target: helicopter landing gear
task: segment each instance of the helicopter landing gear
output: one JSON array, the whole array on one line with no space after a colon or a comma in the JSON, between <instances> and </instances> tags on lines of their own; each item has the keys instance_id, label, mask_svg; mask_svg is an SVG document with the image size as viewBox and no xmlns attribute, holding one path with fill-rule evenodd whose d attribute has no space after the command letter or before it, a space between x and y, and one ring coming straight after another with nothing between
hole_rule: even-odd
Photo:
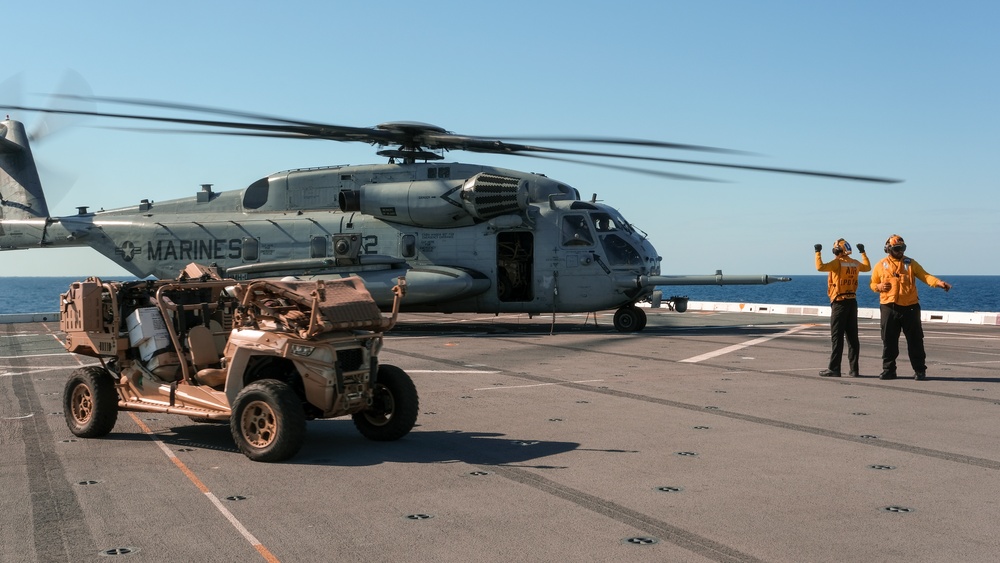
<instances>
[{"instance_id":1,"label":"helicopter landing gear","mask_svg":"<svg viewBox=\"0 0 1000 563\"><path fill-rule=\"evenodd\" d=\"M647 317L644 311L632 305L618 308L614 316L613 322L616 329L620 332L627 333L640 331L644 329L647 321Z\"/></svg>"}]
</instances>

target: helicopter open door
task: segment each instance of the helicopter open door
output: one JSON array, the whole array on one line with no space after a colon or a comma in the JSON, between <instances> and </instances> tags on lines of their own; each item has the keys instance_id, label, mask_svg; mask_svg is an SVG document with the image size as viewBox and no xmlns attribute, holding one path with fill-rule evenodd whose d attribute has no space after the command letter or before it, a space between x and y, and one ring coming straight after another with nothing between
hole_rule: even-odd
<instances>
[{"instance_id":1,"label":"helicopter open door","mask_svg":"<svg viewBox=\"0 0 1000 563\"><path fill-rule=\"evenodd\" d=\"M531 301L534 297L532 287L534 252L534 237L532 232L520 231L499 232L496 239L497 249L497 297L502 302L522 302Z\"/></svg>"}]
</instances>

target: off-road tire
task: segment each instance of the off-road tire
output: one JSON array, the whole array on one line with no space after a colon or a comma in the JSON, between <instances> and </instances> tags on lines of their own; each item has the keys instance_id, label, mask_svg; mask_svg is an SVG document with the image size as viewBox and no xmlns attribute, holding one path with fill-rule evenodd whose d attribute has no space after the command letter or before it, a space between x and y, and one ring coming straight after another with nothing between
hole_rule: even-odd
<instances>
[{"instance_id":1,"label":"off-road tire","mask_svg":"<svg viewBox=\"0 0 1000 563\"><path fill-rule=\"evenodd\" d=\"M118 395L116 391L114 378L106 369L96 366L87 366L73 371L64 388L63 399L63 408L65 419L70 430L76 437L93 438L104 436L111 432L117 422L118 412Z\"/></svg>"},{"instance_id":2,"label":"off-road tire","mask_svg":"<svg viewBox=\"0 0 1000 563\"><path fill-rule=\"evenodd\" d=\"M419 409L419 401L416 389L410 377L401 369L392 365L382 364L378 369L372 406L365 410L352 415L353 422L361 434L370 440L379 441L392 441L403 437L414 427Z\"/></svg>"},{"instance_id":3,"label":"off-road tire","mask_svg":"<svg viewBox=\"0 0 1000 563\"><path fill-rule=\"evenodd\" d=\"M230 427L233 438L239 450L252 460L264 462L276 462L285 460L295 455L303 445L306 429L306 420L302 401L290 386L277 380L262 380L250 384L240 391L233 404Z\"/></svg>"}]
</instances>

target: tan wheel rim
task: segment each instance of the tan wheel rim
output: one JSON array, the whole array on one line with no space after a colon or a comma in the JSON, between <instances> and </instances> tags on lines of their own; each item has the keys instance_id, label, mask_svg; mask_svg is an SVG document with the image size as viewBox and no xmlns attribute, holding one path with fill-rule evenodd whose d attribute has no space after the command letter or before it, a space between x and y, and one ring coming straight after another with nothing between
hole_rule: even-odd
<instances>
[{"instance_id":1,"label":"tan wheel rim","mask_svg":"<svg viewBox=\"0 0 1000 563\"><path fill-rule=\"evenodd\" d=\"M250 445L256 448L265 448L274 441L277 431L277 419L273 410L270 405L263 401L252 401L243 411L240 422L240 426L244 437Z\"/></svg>"},{"instance_id":2,"label":"tan wheel rim","mask_svg":"<svg viewBox=\"0 0 1000 563\"><path fill-rule=\"evenodd\" d=\"M376 413L364 412L366 419L371 423L378 426L383 426L389 422L395 409L395 401L393 396L384 385L377 384L377 400L380 402L381 412Z\"/></svg>"},{"instance_id":3,"label":"tan wheel rim","mask_svg":"<svg viewBox=\"0 0 1000 563\"><path fill-rule=\"evenodd\" d=\"M85 385L77 385L73 390L71 400L71 410L73 418L79 423L86 423L92 417L94 410L94 404L93 397L89 388Z\"/></svg>"}]
</instances>

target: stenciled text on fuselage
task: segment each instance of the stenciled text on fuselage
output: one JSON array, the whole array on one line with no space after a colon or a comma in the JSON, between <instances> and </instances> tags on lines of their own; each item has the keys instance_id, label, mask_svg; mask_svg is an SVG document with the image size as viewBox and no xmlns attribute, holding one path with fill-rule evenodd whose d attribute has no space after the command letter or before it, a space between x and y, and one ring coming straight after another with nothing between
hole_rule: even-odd
<instances>
[{"instance_id":1,"label":"stenciled text on fuselage","mask_svg":"<svg viewBox=\"0 0 1000 563\"><path fill-rule=\"evenodd\" d=\"M240 258L242 249L241 239L212 239L206 240L154 241L148 241L147 246L147 259L155 261L170 260L179 260L232 259Z\"/></svg>"}]
</instances>

